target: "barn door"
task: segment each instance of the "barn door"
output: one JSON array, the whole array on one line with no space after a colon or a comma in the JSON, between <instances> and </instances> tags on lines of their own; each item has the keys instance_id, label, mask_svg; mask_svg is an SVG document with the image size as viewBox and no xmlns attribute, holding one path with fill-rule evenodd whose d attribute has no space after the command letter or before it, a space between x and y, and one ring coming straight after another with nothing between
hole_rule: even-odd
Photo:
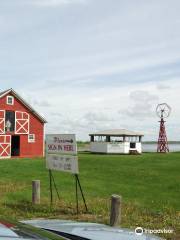
<instances>
[{"instance_id":1,"label":"barn door","mask_svg":"<svg viewBox=\"0 0 180 240\"><path fill-rule=\"evenodd\" d=\"M5 111L4 110L0 110L0 134L4 134L5 132Z\"/></svg>"},{"instance_id":2,"label":"barn door","mask_svg":"<svg viewBox=\"0 0 180 240\"><path fill-rule=\"evenodd\" d=\"M0 138L0 158L10 158L11 156L11 135L1 135Z\"/></svg>"},{"instance_id":3,"label":"barn door","mask_svg":"<svg viewBox=\"0 0 180 240\"><path fill-rule=\"evenodd\" d=\"M15 133L18 134L29 134L29 114L25 112L16 111L15 114Z\"/></svg>"}]
</instances>

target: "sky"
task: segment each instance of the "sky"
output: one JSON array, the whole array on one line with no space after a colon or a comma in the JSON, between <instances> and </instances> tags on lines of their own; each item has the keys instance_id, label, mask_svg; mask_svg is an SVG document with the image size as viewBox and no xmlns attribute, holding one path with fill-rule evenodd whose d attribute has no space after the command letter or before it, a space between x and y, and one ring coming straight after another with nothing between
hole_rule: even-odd
<instances>
[{"instance_id":1,"label":"sky","mask_svg":"<svg viewBox=\"0 0 180 240\"><path fill-rule=\"evenodd\" d=\"M174 0L45 0L7 0L0 2L0 91L12 88L34 107L48 122L46 126L46 133L75 133L78 140L89 140L88 134L96 131L117 128L123 128L144 133L144 140L157 140L159 127L158 118L155 111L157 104L166 102L171 106L172 112L166 123L168 140L180 140L180 24L180 0Z\"/></svg>"}]
</instances>

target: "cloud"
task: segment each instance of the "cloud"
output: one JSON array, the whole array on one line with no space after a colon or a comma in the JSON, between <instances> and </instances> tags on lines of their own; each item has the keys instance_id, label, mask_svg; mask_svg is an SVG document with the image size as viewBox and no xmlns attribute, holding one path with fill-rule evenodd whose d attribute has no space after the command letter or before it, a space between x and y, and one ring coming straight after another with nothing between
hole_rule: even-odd
<instances>
[{"instance_id":1,"label":"cloud","mask_svg":"<svg viewBox=\"0 0 180 240\"><path fill-rule=\"evenodd\" d=\"M32 101L33 106L34 105L37 105L39 107L49 107L52 105L48 102L50 101L45 100L41 100L43 101L39 100L36 99Z\"/></svg>"},{"instance_id":2,"label":"cloud","mask_svg":"<svg viewBox=\"0 0 180 240\"><path fill-rule=\"evenodd\" d=\"M29 3L36 6L47 7L54 7L67 5L74 4L83 4L87 2L87 0L31 0Z\"/></svg>"},{"instance_id":3,"label":"cloud","mask_svg":"<svg viewBox=\"0 0 180 240\"><path fill-rule=\"evenodd\" d=\"M102 112L104 111L99 112L95 111L90 111L92 112L80 113L76 117L73 113L73 117L69 116L67 113L61 114L55 112L51 112L48 122L49 123L47 127L47 132L56 133L58 128L63 133L76 133L78 139L88 139L88 135L89 133L94 131L108 129L112 128L113 124L114 122L115 124L115 119L114 119L110 116L109 112Z\"/></svg>"},{"instance_id":4,"label":"cloud","mask_svg":"<svg viewBox=\"0 0 180 240\"><path fill-rule=\"evenodd\" d=\"M32 106L35 106L35 108L47 107L47 108L52 106L52 105L49 100L42 98L41 97L37 98L38 97L30 93L28 93L24 91L19 94L23 97L22 98ZM15 89L14 89L15 91L17 90Z\"/></svg>"},{"instance_id":5,"label":"cloud","mask_svg":"<svg viewBox=\"0 0 180 240\"><path fill-rule=\"evenodd\" d=\"M157 83L157 89L160 90L167 90L171 89L171 86L169 85L167 85L163 83L159 83L158 85Z\"/></svg>"},{"instance_id":6,"label":"cloud","mask_svg":"<svg viewBox=\"0 0 180 240\"><path fill-rule=\"evenodd\" d=\"M157 104L159 99L158 95L152 94L147 91L138 90L136 91L131 92L129 96L131 104L128 109L126 109L123 111L119 111L120 114L124 113L123 114L128 116L134 119L141 120L148 119L146 118L151 118L155 116L155 108Z\"/></svg>"},{"instance_id":7,"label":"cloud","mask_svg":"<svg viewBox=\"0 0 180 240\"><path fill-rule=\"evenodd\" d=\"M114 119L107 114L100 112L89 112L84 115L84 119L88 120L86 121L90 123L101 122L113 121Z\"/></svg>"}]
</instances>

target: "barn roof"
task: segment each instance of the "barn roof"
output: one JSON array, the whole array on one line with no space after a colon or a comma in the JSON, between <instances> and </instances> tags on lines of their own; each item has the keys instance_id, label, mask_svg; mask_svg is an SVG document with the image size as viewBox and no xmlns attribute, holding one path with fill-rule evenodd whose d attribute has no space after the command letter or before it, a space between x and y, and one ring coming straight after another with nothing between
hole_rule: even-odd
<instances>
[{"instance_id":1,"label":"barn roof","mask_svg":"<svg viewBox=\"0 0 180 240\"><path fill-rule=\"evenodd\" d=\"M25 101L22 97L11 88L12 89L10 89L0 92L0 98L1 98L8 94L11 94L20 101L23 105L27 107L31 113L35 115L41 122L46 123L48 122L36 111Z\"/></svg>"},{"instance_id":2,"label":"barn roof","mask_svg":"<svg viewBox=\"0 0 180 240\"><path fill-rule=\"evenodd\" d=\"M113 129L111 130L107 130L101 131L94 133L89 134L89 136L145 136L142 133L138 132L131 131L124 129Z\"/></svg>"}]
</instances>

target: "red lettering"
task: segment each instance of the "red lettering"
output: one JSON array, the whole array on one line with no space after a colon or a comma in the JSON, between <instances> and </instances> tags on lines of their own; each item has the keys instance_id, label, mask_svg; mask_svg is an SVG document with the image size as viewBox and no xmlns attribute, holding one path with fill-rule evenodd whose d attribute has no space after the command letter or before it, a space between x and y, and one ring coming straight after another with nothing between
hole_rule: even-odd
<instances>
[{"instance_id":1,"label":"red lettering","mask_svg":"<svg viewBox=\"0 0 180 240\"><path fill-rule=\"evenodd\" d=\"M73 146L71 145L64 145L64 151L73 151Z\"/></svg>"}]
</instances>

